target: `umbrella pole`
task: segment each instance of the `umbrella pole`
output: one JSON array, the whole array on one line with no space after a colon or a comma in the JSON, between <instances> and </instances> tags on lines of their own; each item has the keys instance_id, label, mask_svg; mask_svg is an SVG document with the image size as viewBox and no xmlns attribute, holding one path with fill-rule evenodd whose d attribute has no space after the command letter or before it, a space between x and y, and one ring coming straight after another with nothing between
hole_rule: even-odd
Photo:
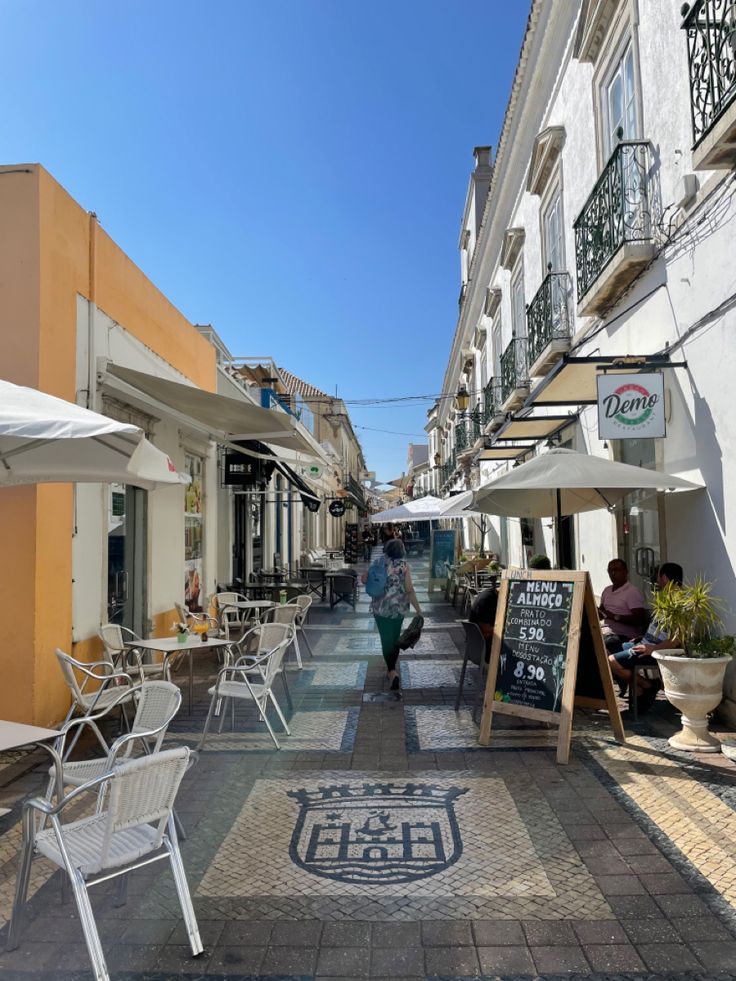
<instances>
[{"instance_id":1,"label":"umbrella pole","mask_svg":"<svg viewBox=\"0 0 736 981\"><path fill-rule=\"evenodd\" d=\"M555 539L556 561L556 566L559 570L561 567L561 530L562 532L561 523L562 519L561 506L561 491L558 487L556 490L556 515L555 522L556 526Z\"/></svg>"}]
</instances>

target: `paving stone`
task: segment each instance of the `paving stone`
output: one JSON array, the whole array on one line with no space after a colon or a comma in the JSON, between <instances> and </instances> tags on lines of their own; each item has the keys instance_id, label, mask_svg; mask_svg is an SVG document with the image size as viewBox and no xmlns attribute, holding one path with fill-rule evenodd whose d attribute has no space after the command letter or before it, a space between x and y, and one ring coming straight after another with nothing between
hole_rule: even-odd
<instances>
[{"instance_id":1,"label":"paving stone","mask_svg":"<svg viewBox=\"0 0 736 981\"><path fill-rule=\"evenodd\" d=\"M207 972L212 958L211 951L206 950L200 955L193 957L190 946L169 945L159 948L159 954L155 964L154 970L170 976L189 975L201 976ZM224 967L220 966L218 961L217 971L223 973L228 973Z\"/></svg>"},{"instance_id":2,"label":"paving stone","mask_svg":"<svg viewBox=\"0 0 736 981\"><path fill-rule=\"evenodd\" d=\"M178 923L173 920L135 920L126 926L119 938L119 942L125 944L131 943L136 944L165 944L172 935ZM119 921L117 925L118 933L120 930Z\"/></svg>"},{"instance_id":3,"label":"paving stone","mask_svg":"<svg viewBox=\"0 0 736 981\"><path fill-rule=\"evenodd\" d=\"M531 952L536 968L539 973L589 972L588 963L581 948L577 946L555 945L557 946L531 946Z\"/></svg>"},{"instance_id":4,"label":"paving stone","mask_svg":"<svg viewBox=\"0 0 736 981\"><path fill-rule=\"evenodd\" d=\"M424 976L424 954L422 949L418 947L394 948L388 948L382 949L374 946L371 956L371 972L372 976L401 977Z\"/></svg>"},{"instance_id":5,"label":"paving stone","mask_svg":"<svg viewBox=\"0 0 736 981\"><path fill-rule=\"evenodd\" d=\"M709 916L691 918L687 917L681 918L672 918L671 925L686 942L704 942L722 940L734 940L733 934L713 915Z\"/></svg>"},{"instance_id":6,"label":"paving stone","mask_svg":"<svg viewBox=\"0 0 736 981\"><path fill-rule=\"evenodd\" d=\"M334 946L345 947L364 947L370 945L371 931L371 924L367 922L338 922L325 922L322 933L321 942L322 947Z\"/></svg>"},{"instance_id":7,"label":"paving stone","mask_svg":"<svg viewBox=\"0 0 736 981\"><path fill-rule=\"evenodd\" d=\"M230 921L225 923L219 942L222 946L259 946L264 947L268 945L274 924L270 921L247 920L249 921Z\"/></svg>"},{"instance_id":8,"label":"paving stone","mask_svg":"<svg viewBox=\"0 0 736 981\"><path fill-rule=\"evenodd\" d=\"M663 910L652 897L645 895L639 896L614 896L608 897L608 903L615 916L621 920L661 917Z\"/></svg>"},{"instance_id":9,"label":"paving stone","mask_svg":"<svg viewBox=\"0 0 736 981\"><path fill-rule=\"evenodd\" d=\"M700 966L698 961L685 945L661 943L662 944L637 944L637 951L648 969L655 972L697 970Z\"/></svg>"},{"instance_id":10,"label":"paving stone","mask_svg":"<svg viewBox=\"0 0 736 981\"><path fill-rule=\"evenodd\" d=\"M387 947L405 947L421 945L421 924L417 922L379 922L372 925L371 941L374 947L380 948Z\"/></svg>"},{"instance_id":11,"label":"paving stone","mask_svg":"<svg viewBox=\"0 0 736 981\"><path fill-rule=\"evenodd\" d=\"M665 895L655 897L657 903L666 916L675 917L691 916L696 917L708 915L710 911L706 905L696 896L692 895Z\"/></svg>"},{"instance_id":12,"label":"paving stone","mask_svg":"<svg viewBox=\"0 0 736 981\"><path fill-rule=\"evenodd\" d=\"M534 963L529 949L525 946L479 946L477 950L482 975L513 974L526 974L534 972Z\"/></svg>"},{"instance_id":13,"label":"paving stone","mask_svg":"<svg viewBox=\"0 0 736 981\"><path fill-rule=\"evenodd\" d=\"M511 920L474 920L472 926L475 942L478 947L497 947L511 945L524 945L526 940L522 924Z\"/></svg>"},{"instance_id":14,"label":"paving stone","mask_svg":"<svg viewBox=\"0 0 736 981\"><path fill-rule=\"evenodd\" d=\"M628 943L628 937L622 925L616 920L605 920L595 922L577 921L571 924L579 942L583 945L601 945L624 944Z\"/></svg>"},{"instance_id":15,"label":"paving stone","mask_svg":"<svg viewBox=\"0 0 736 981\"><path fill-rule=\"evenodd\" d=\"M627 875L611 875L595 876L596 883L604 896L628 896L645 894L646 890L637 877L630 873Z\"/></svg>"},{"instance_id":16,"label":"paving stone","mask_svg":"<svg viewBox=\"0 0 736 981\"><path fill-rule=\"evenodd\" d=\"M696 942L691 943L692 950L705 967L711 970L725 970L736 971L736 941L728 941Z\"/></svg>"},{"instance_id":17,"label":"paving stone","mask_svg":"<svg viewBox=\"0 0 736 981\"><path fill-rule=\"evenodd\" d=\"M371 953L369 947L322 947L318 953L316 976L343 977L368 977L370 973Z\"/></svg>"},{"instance_id":18,"label":"paving stone","mask_svg":"<svg viewBox=\"0 0 736 981\"><path fill-rule=\"evenodd\" d=\"M644 965L636 950L633 946L625 944L610 944L608 945L586 945L585 953L593 970L603 972L640 971L644 969Z\"/></svg>"},{"instance_id":19,"label":"paving stone","mask_svg":"<svg viewBox=\"0 0 736 981\"><path fill-rule=\"evenodd\" d=\"M425 968L426 974L431 976L435 975L455 977L477 977L480 973L479 963L475 947L426 947L424 951L425 955Z\"/></svg>"},{"instance_id":20,"label":"paving stone","mask_svg":"<svg viewBox=\"0 0 736 981\"><path fill-rule=\"evenodd\" d=\"M197 917L198 927L202 943L205 948L214 947L219 941L224 928L224 922L221 920L210 920ZM167 942L173 945L184 945L188 944L188 935L184 924L180 921L174 929Z\"/></svg>"},{"instance_id":21,"label":"paving stone","mask_svg":"<svg viewBox=\"0 0 736 981\"><path fill-rule=\"evenodd\" d=\"M262 974L301 975L313 975L316 966L317 956L317 948L300 946L294 947L286 946L268 947L260 969Z\"/></svg>"},{"instance_id":22,"label":"paving stone","mask_svg":"<svg viewBox=\"0 0 736 981\"><path fill-rule=\"evenodd\" d=\"M670 944L679 942L680 937L672 922L661 917L656 918L624 920L622 924L627 936L635 945L646 944L666 943Z\"/></svg>"},{"instance_id":23,"label":"paving stone","mask_svg":"<svg viewBox=\"0 0 736 981\"><path fill-rule=\"evenodd\" d=\"M443 947L452 945L457 946L473 945L473 940L470 923L464 922L443 921L436 920L422 922L422 942L425 947L434 946Z\"/></svg>"},{"instance_id":24,"label":"paving stone","mask_svg":"<svg viewBox=\"0 0 736 981\"><path fill-rule=\"evenodd\" d=\"M692 887L685 881L683 877L673 872L661 874L653 873L640 874L639 879L645 889L653 895L680 894L692 893Z\"/></svg>"},{"instance_id":25,"label":"paving stone","mask_svg":"<svg viewBox=\"0 0 736 981\"><path fill-rule=\"evenodd\" d=\"M529 946L571 945L577 943L577 939L574 933L572 924L567 922L532 922L524 921L523 927L527 942Z\"/></svg>"},{"instance_id":26,"label":"paving stone","mask_svg":"<svg viewBox=\"0 0 736 981\"><path fill-rule=\"evenodd\" d=\"M294 947L301 946L308 947L315 946L319 943L323 924L316 920L289 921L283 920L275 923L273 927L270 939L270 946L274 947L283 945Z\"/></svg>"}]
</instances>

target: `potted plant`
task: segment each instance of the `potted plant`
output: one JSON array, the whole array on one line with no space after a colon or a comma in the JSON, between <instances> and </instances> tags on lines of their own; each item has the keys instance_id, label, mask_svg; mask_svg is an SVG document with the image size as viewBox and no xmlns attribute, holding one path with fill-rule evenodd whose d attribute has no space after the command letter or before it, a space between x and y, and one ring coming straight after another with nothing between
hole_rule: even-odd
<instances>
[{"instance_id":1,"label":"potted plant","mask_svg":"<svg viewBox=\"0 0 736 981\"><path fill-rule=\"evenodd\" d=\"M717 635L722 626L721 601L712 595L712 584L699 576L691 583L680 586L672 583L655 593L652 605L652 621L654 628L670 639L672 647L653 652L661 672L666 698L682 713L682 729L668 740L672 746L693 752L720 752L720 742L708 732L708 714L716 708L722 699L723 683L726 668L736 648L736 638Z\"/></svg>"}]
</instances>

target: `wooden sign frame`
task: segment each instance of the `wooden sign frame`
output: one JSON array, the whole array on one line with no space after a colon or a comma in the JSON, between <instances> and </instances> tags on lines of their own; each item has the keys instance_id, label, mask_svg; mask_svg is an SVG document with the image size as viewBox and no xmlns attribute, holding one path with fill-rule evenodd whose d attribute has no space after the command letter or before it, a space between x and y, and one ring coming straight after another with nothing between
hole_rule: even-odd
<instances>
[{"instance_id":1,"label":"wooden sign frame","mask_svg":"<svg viewBox=\"0 0 736 981\"><path fill-rule=\"evenodd\" d=\"M433 577L435 535L439 532L444 533L452 532L454 536L453 557L453 563L456 561L458 553L459 543L458 529L436 529L432 528L430 540L430 564L429 573L428 592L431 593L436 589L444 590L447 577L444 575L441 577Z\"/></svg>"},{"instance_id":2,"label":"wooden sign frame","mask_svg":"<svg viewBox=\"0 0 736 981\"><path fill-rule=\"evenodd\" d=\"M479 738L479 743L485 747L490 744L493 713L511 715L558 725L557 763L567 763L569 759L574 707L595 708L607 708L615 738L621 743L625 742L625 733L614 691L611 672L589 574L581 571L511 569L503 572L500 588ZM560 712L494 700L509 596L509 582L520 581L560 581L574 583L565 661L565 671ZM587 619L604 697L602 699L578 696L575 693L578 671L581 631L584 618Z\"/></svg>"}]
</instances>

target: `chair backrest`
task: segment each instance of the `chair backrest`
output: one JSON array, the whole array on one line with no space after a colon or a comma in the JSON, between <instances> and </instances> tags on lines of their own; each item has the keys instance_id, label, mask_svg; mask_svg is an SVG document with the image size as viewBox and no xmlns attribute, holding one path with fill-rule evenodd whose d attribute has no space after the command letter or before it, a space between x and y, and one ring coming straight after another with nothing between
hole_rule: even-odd
<instances>
[{"instance_id":1,"label":"chair backrest","mask_svg":"<svg viewBox=\"0 0 736 981\"><path fill-rule=\"evenodd\" d=\"M302 625L313 602L311 597L305 594L300 594L294 598L294 602L300 607L300 613L298 619L299 624Z\"/></svg>"},{"instance_id":2,"label":"chair backrest","mask_svg":"<svg viewBox=\"0 0 736 981\"><path fill-rule=\"evenodd\" d=\"M479 666L485 658L486 648L485 638L477 624L466 620L461 621L465 633L466 653L469 661Z\"/></svg>"},{"instance_id":3,"label":"chair backrest","mask_svg":"<svg viewBox=\"0 0 736 981\"><path fill-rule=\"evenodd\" d=\"M332 577L333 590L335 593L346 594L351 593L355 590L357 581L357 575L352 573L341 572Z\"/></svg>"},{"instance_id":4,"label":"chair backrest","mask_svg":"<svg viewBox=\"0 0 736 981\"><path fill-rule=\"evenodd\" d=\"M114 657L121 653L125 648L124 640L122 630L119 624L108 623L101 626L98 635L102 641L103 645L105 660L114 665Z\"/></svg>"},{"instance_id":5,"label":"chair backrest","mask_svg":"<svg viewBox=\"0 0 736 981\"><path fill-rule=\"evenodd\" d=\"M105 869L115 858L109 853L113 835L124 830L157 822L156 835L151 844L151 851L160 847L166 824L170 816L181 781L187 768L190 751L187 746L173 749L126 761L115 767L109 788L109 804L105 813L107 820L101 843L100 867Z\"/></svg>"},{"instance_id":6,"label":"chair backrest","mask_svg":"<svg viewBox=\"0 0 736 981\"><path fill-rule=\"evenodd\" d=\"M264 677L264 684L270 688L276 675L280 671L284 655L294 639L295 627L289 623L265 623L258 628L259 634L259 654L270 653L268 659L262 666Z\"/></svg>"},{"instance_id":7,"label":"chair backrest","mask_svg":"<svg viewBox=\"0 0 736 981\"><path fill-rule=\"evenodd\" d=\"M83 698L82 689L75 673L75 666L83 666L77 661L57 648L55 652L64 680L70 690L73 700L78 704L83 706Z\"/></svg>"},{"instance_id":8,"label":"chair backrest","mask_svg":"<svg viewBox=\"0 0 736 981\"><path fill-rule=\"evenodd\" d=\"M168 725L176 714L180 706L182 697L180 689L171 682L160 680L145 682L141 687L135 716L131 729L131 734L138 736L144 733L159 730L152 748L155 753L159 750L165 736Z\"/></svg>"},{"instance_id":9,"label":"chair backrest","mask_svg":"<svg viewBox=\"0 0 736 981\"><path fill-rule=\"evenodd\" d=\"M176 602L174 605L177 612L178 620L182 623L187 624L190 616L190 611L185 606L180 603Z\"/></svg>"},{"instance_id":10,"label":"chair backrest","mask_svg":"<svg viewBox=\"0 0 736 981\"><path fill-rule=\"evenodd\" d=\"M272 624L279 624L292 625L296 623L301 611L301 607L295 602L274 606L268 612L268 621Z\"/></svg>"}]
</instances>

